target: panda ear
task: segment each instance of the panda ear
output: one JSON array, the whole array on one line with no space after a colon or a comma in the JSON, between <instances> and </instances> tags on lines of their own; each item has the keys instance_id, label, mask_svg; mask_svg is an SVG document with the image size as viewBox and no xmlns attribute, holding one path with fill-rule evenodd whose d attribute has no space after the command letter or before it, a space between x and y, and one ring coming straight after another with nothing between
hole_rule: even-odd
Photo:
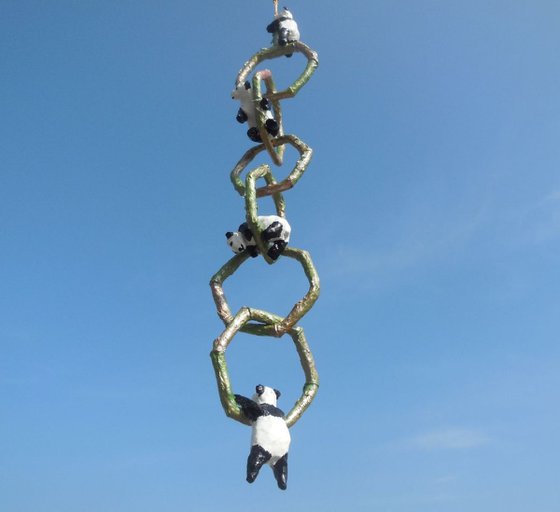
<instances>
[{"instance_id":1,"label":"panda ear","mask_svg":"<svg viewBox=\"0 0 560 512\"><path fill-rule=\"evenodd\" d=\"M227 232L225 235L227 239L231 238L233 235L233 233L231 232Z\"/></svg>"},{"instance_id":2,"label":"panda ear","mask_svg":"<svg viewBox=\"0 0 560 512\"><path fill-rule=\"evenodd\" d=\"M275 393L276 395L277 400L281 395L281 392L279 390L275 389L274 390Z\"/></svg>"}]
</instances>

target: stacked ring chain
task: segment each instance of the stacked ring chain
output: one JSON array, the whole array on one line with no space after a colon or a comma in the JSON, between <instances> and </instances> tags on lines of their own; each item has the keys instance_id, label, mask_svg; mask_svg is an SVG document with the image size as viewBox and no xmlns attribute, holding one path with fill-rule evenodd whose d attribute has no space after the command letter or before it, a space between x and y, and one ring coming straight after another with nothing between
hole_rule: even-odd
<instances>
[{"instance_id":1,"label":"stacked ring chain","mask_svg":"<svg viewBox=\"0 0 560 512\"><path fill-rule=\"evenodd\" d=\"M287 489L287 466L290 437L289 429L300 419L315 397L319 386L319 380L312 353L299 322L313 306L319 295L320 287L318 274L308 251L289 246L291 227L286 218L286 202L283 194L293 188L305 172L312 158L312 149L295 135L284 133L281 102L295 97L300 89L308 82L318 66L318 54L301 41L298 26L291 12L286 8L279 12L276 0L274 0L274 20L265 28L272 36L272 46L260 50L243 65L236 78L232 98L241 102L236 118L239 123L247 125L247 137L257 144L246 151L231 172L230 177L234 188L244 199L245 219L236 232L226 232L227 244L235 254L211 277L210 285L217 312L226 327L213 342L211 354L221 404L226 415L234 420L252 427L251 449L247 461L247 482L254 483L262 466L269 465L280 489ZM301 395L286 414L278 407L280 390L258 383L251 399L233 392L226 360L226 350L238 332L279 338L288 335L293 342L298 355L305 379ZM248 260L261 256L270 266L281 258L290 258L299 262L309 283L309 290L284 316L247 306L232 314L224 290L224 282ZM284 57L291 57L297 53L302 54L307 61L303 72L285 90L277 90L270 69L255 69L264 61ZM274 176L270 165L265 163L251 170L251 163L257 155L265 152L276 167L283 166L286 145L290 145L300 154L293 168L285 178L279 181ZM259 215L258 199L271 196L275 211L275 215Z\"/></svg>"}]
</instances>

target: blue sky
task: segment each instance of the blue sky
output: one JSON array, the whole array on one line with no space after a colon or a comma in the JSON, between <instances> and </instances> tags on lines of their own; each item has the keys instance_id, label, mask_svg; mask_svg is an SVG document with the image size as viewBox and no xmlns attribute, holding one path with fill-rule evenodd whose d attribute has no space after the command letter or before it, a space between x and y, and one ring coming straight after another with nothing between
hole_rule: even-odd
<instances>
[{"instance_id":1,"label":"blue sky","mask_svg":"<svg viewBox=\"0 0 560 512\"><path fill-rule=\"evenodd\" d=\"M229 98L238 69L256 50L267 45L273 2L252 0L241 2L93 2L4 0L0 6L0 440L0 508L9 512L235 511L260 509L264 499L269 512L284 510L431 512L559 511L560 277L560 130L559 3L551 1L307 1L288 4L299 22L302 40L319 52L320 69L297 97L283 103L286 130L299 136L316 151L305 176L286 196L293 246L310 250L321 278L322 296L302 322L322 379L317 400L293 429L288 492L280 492L267 468L252 486L243 481L251 431L225 417L220 406L208 352L221 329L208 286L209 278L231 255L223 237L243 220L243 202L229 183L229 172L251 143L234 119L238 106ZM260 381L283 390L280 405L289 410L304 381L291 342L238 335L227 352L235 391L247 395ZM247 305L285 315L308 287L299 266L283 259L271 267L259 259L250 261L225 284L232 310ZM298 56L270 63L280 85L286 85L305 62Z\"/></svg>"}]
</instances>

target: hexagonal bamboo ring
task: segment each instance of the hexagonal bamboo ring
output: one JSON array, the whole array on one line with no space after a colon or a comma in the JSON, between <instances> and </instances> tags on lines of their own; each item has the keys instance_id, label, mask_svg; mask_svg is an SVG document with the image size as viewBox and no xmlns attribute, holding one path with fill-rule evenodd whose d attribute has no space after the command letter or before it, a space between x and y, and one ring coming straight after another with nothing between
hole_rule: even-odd
<instances>
[{"instance_id":1,"label":"hexagonal bamboo ring","mask_svg":"<svg viewBox=\"0 0 560 512\"><path fill-rule=\"evenodd\" d=\"M282 319L264 311L243 307L232 319L220 336L214 340L212 350L210 354L214 369L221 403L225 413L228 417L245 424L251 424L243 415L235 400L229 376L225 354L227 347L237 332L242 331L250 320L261 322L263 326L270 325L270 322L276 323ZM288 428L296 423L310 405L316 394L319 386L319 379L312 354L301 327L292 328L289 332L299 356L300 363L305 376L305 383L299 398L285 417Z\"/></svg>"},{"instance_id":2,"label":"hexagonal bamboo ring","mask_svg":"<svg viewBox=\"0 0 560 512\"><path fill-rule=\"evenodd\" d=\"M308 252L297 248L287 247L281 255L297 260L302 266L309 283L309 289L303 298L294 305L288 315L284 318L271 314L264 323L266 325L245 322L240 330L247 333L268 336L281 336L294 327L297 323L311 308L319 296L320 288L319 277ZM210 279L210 286L216 306L218 315L226 325L230 325L234 318L227 302L222 283L237 270L249 257L248 253L244 252L236 255L223 265L221 269Z\"/></svg>"},{"instance_id":3,"label":"hexagonal bamboo ring","mask_svg":"<svg viewBox=\"0 0 560 512\"><path fill-rule=\"evenodd\" d=\"M276 146L290 144L299 152L300 156L292 170L286 178L279 182L271 183L256 189L256 193L257 197L263 197L271 195L291 189L301 177L305 171L311 159L313 151L309 146L300 140L297 136L291 134L280 136L271 140L271 145ZM230 173L230 178L236 191L243 197L245 194L245 185L240 176L243 171L257 155L267 148L263 143L248 149Z\"/></svg>"}]
</instances>

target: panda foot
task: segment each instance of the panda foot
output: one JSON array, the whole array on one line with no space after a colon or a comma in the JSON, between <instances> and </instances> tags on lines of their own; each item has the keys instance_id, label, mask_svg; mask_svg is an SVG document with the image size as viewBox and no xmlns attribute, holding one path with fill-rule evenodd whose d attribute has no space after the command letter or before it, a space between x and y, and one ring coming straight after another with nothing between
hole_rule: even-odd
<instances>
[{"instance_id":1,"label":"panda foot","mask_svg":"<svg viewBox=\"0 0 560 512\"><path fill-rule=\"evenodd\" d=\"M254 142L258 142L258 143L262 142L262 140L257 128L255 127L251 127L247 132L247 136Z\"/></svg>"},{"instance_id":2,"label":"panda foot","mask_svg":"<svg viewBox=\"0 0 560 512\"><path fill-rule=\"evenodd\" d=\"M286 490L287 488L288 467L287 466L288 455L287 452L284 456L279 459L273 467L273 472L279 488L282 490Z\"/></svg>"},{"instance_id":3,"label":"panda foot","mask_svg":"<svg viewBox=\"0 0 560 512\"><path fill-rule=\"evenodd\" d=\"M286 248L287 244L284 240L278 240L273 244L267 252L268 256L274 261L276 261L280 255L281 255L285 248Z\"/></svg>"},{"instance_id":4,"label":"panda foot","mask_svg":"<svg viewBox=\"0 0 560 512\"><path fill-rule=\"evenodd\" d=\"M245 123L248 119L248 117L245 112L241 109L239 109L237 114L236 119L240 124Z\"/></svg>"},{"instance_id":5,"label":"panda foot","mask_svg":"<svg viewBox=\"0 0 560 512\"><path fill-rule=\"evenodd\" d=\"M270 103L268 99L266 98L262 98L260 102L260 106L262 109L267 111L271 109Z\"/></svg>"},{"instance_id":6,"label":"panda foot","mask_svg":"<svg viewBox=\"0 0 560 512\"><path fill-rule=\"evenodd\" d=\"M273 119L267 119L265 125L267 132L274 137L278 135L280 127L277 121Z\"/></svg>"},{"instance_id":7,"label":"panda foot","mask_svg":"<svg viewBox=\"0 0 560 512\"><path fill-rule=\"evenodd\" d=\"M256 258L258 255L258 248L255 246L248 246L247 249L249 253L252 258Z\"/></svg>"}]
</instances>

